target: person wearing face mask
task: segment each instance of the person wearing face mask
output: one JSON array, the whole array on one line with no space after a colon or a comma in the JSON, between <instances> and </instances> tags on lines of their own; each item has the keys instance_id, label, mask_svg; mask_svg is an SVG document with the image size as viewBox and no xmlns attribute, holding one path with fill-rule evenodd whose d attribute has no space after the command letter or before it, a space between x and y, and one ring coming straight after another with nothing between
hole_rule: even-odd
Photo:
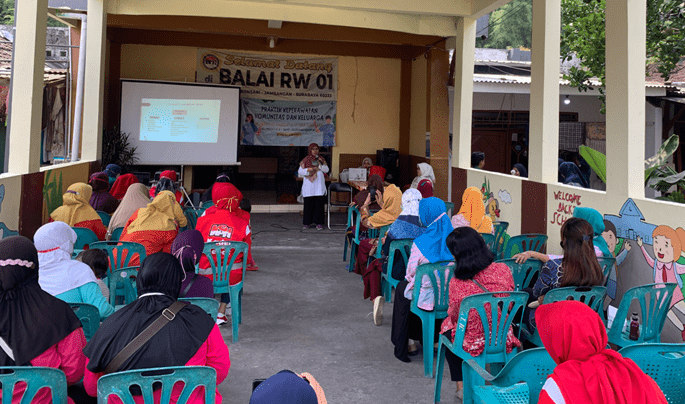
<instances>
[{"instance_id":1,"label":"person wearing face mask","mask_svg":"<svg viewBox=\"0 0 685 404\"><path fill-rule=\"evenodd\" d=\"M103 323L83 351L87 358L84 379L84 386L87 393L93 397L97 395L97 383L100 377L113 372L138 369L177 366L208 366L214 368L217 374L217 385L225 380L230 367L229 351L218 328L210 316L201 308L191 304L177 302L185 274L178 259L169 253L160 252L147 257L140 268L136 281L138 293L138 299L119 310ZM176 311L175 316L158 331L132 355L118 366L110 365L115 357L153 322L159 318L165 310ZM199 404L204 403L204 392L200 389L196 389L186 403ZM172 390L170 403L176 403L183 387L179 385ZM162 389L153 391L154 402L159 402ZM215 395L217 404L222 404L222 397L217 388ZM135 403L144 403L143 396L134 396Z\"/></svg>"},{"instance_id":2,"label":"person wearing face mask","mask_svg":"<svg viewBox=\"0 0 685 404\"><path fill-rule=\"evenodd\" d=\"M529 177L526 168L521 164L517 163L516 165L515 163L511 171L511 174L515 176L519 176L525 178Z\"/></svg>"}]
</instances>

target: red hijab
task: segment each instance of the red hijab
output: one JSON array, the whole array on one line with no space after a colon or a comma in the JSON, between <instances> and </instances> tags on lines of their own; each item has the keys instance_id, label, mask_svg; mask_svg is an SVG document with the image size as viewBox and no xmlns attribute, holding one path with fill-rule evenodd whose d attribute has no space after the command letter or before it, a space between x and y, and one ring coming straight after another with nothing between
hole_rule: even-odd
<instances>
[{"instance_id":1,"label":"red hijab","mask_svg":"<svg viewBox=\"0 0 685 404\"><path fill-rule=\"evenodd\" d=\"M312 155L312 149L316 148L320 148L319 147L316 143L311 143L308 147L308 155L301 162L301 166L304 168L309 168L314 167L313 162L314 161L318 159L321 163L322 159L319 155L316 156Z\"/></svg>"},{"instance_id":2,"label":"red hijab","mask_svg":"<svg viewBox=\"0 0 685 404\"><path fill-rule=\"evenodd\" d=\"M424 179L419 182L417 189L421 194L423 198L433 197L433 186L430 180L426 179Z\"/></svg>"},{"instance_id":3,"label":"red hijab","mask_svg":"<svg viewBox=\"0 0 685 404\"><path fill-rule=\"evenodd\" d=\"M215 205L207 209L206 213L209 214L213 213L220 209L225 209L229 211L238 214L239 210L239 205L243 198L242 194L232 183L214 183L212 191L212 199Z\"/></svg>"},{"instance_id":4,"label":"red hijab","mask_svg":"<svg viewBox=\"0 0 685 404\"><path fill-rule=\"evenodd\" d=\"M378 175L381 179L385 179L386 171L386 169L380 166L375 165L369 168L369 175Z\"/></svg>"},{"instance_id":5,"label":"red hijab","mask_svg":"<svg viewBox=\"0 0 685 404\"><path fill-rule=\"evenodd\" d=\"M123 199L129 186L139 182L136 176L129 173L130 174L125 174L118 177L112 186L110 193L113 197L119 200Z\"/></svg>"},{"instance_id":6,"label":"red hijab","mask_svg":"<svg viewBox=\"0 0 685 404\"><path fill-rule=\"evenodd\" d=\"M643 404L668 403L654 381L648 376L631 360L623 357L617 352L606 348L608 341L605 326L597 313L582 302L574 301L562 301L539 306L535 314L539 333L544 346L557 365L551 376L558 386L566 402L576 404L593 403L614 404Z\"/></svg>"}]
</instances>

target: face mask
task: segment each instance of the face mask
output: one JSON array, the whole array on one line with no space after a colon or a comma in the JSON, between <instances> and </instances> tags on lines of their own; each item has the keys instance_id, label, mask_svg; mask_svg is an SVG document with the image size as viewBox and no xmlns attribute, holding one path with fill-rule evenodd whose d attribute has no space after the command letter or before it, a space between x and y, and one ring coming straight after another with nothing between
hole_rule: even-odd
<instances>
[{"instance_id":1,"label":"face mask","mask_svg":"<svg viewBox=\"0 0 685 404\"><path fill-rule=\"evenodd\" d=\"M510 172L512 175L516 175L516 171L512 169Z\"/></svg>"}]
</instances>

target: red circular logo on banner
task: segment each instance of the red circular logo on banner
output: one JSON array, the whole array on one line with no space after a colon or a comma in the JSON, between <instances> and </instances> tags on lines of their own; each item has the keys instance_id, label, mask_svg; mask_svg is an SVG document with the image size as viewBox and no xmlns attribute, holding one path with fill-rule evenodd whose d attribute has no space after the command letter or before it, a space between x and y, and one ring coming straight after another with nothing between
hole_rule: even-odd
<instances>
[{"instance_id":1,"label":"red circular logo on banner","mask_svg":"<svg viewBox=\"0 0 685 404\"><path fill-rule=\"evenodd\" d=\"M210 54L208 54L203 57L203 61L202 62L204 67L208 70L213 70L219 67L220 62L219 61L218 57L215 57L217 56Z\"/></svg>"}]
</instances>

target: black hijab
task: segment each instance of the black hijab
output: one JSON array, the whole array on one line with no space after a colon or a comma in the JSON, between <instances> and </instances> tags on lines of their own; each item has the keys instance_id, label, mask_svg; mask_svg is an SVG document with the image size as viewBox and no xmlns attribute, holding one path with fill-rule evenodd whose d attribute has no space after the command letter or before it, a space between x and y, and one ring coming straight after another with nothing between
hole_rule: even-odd
<instances>
[{"instance_id":1,"label":"black hijab","mask_svg":"<svg viewBox=\"0 0 685 404\"><path fill-rule=\"evenodd\" d=\"M202 194L201 199L201 203L212 201L212 191L214 183L209 189ZM229 183L230 179L227 173L221 173L217 178L215 182L216 183Z\"/></svg>"},{"instance_id":2,"label":"black hijab","mask_svg":"<svg viewBox=\"0 0 685 404\"><path fill-rule=\"evenodd\" d=\"M138 299L116 312L103 323L84 350L84 354L89 358L88 369L92 372L102 372L113 358L133 339L160 316L163 310L172 305L178 298L184 273L178 260L171 254L160 252L149 256L144 260L137 277ZM147 368L174 366L184 366L207 339L214 325L212 319L199 307L188 304L176 315L175 319L168 323L122 365L119 371ZM163 295L142 296L149 293L162 293Z\"/></svg>"},{"instance_id":3,"label":"black hijab","mask_svg":"<svg viewBox=\"0 0 685 404\"><path fill-rule=\"evenodd\" d=\"M13 236L0 240L0 336L7 344L13 352L14 360L0 348L0 366L20 366L29 365L32 360L82 326L78 318L68 304L54 297L41 289L38 282L39 264L36 248L30 240L22 236Z\"/></svg>"}]
</instances>

